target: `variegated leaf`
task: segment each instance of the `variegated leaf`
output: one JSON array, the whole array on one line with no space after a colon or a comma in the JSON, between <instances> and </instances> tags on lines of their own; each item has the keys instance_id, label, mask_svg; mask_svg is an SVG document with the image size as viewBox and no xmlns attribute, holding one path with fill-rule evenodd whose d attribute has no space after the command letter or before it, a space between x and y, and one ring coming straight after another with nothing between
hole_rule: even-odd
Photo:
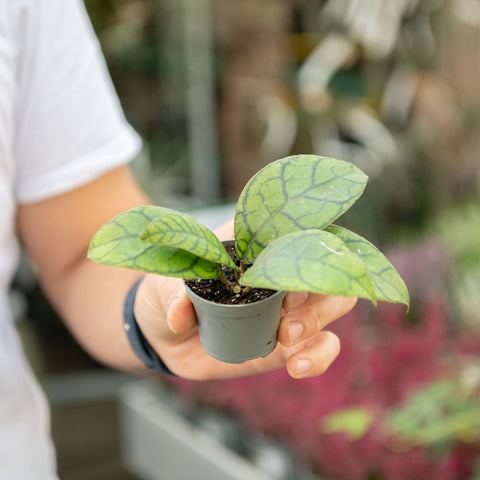
<instances>
[{"instance_id":1,"label":"variegated leaf","mask_svg":"<svg viewBox=\"0 0 480 480\"><path fill-rule=\"evenodd\" d=\"M146 243L141 240L140 235L153 220L165 214L167 209L153 206L142 206L134 208L122 213L101 227L91 240L88 252L88 258L102 264L139 270L151 273L183 278L214 278L218 276L221 268L219 264L204 259L184 250L169 246L159 246Z\"/></svg>"},{"instance_id":2,"label":"variegated leaf","mask_svg":"<svg viewBox=\"0 0 480 480\"><path fill-rule=\"evenodd\" d=\"M376 297L370 277L364 264L356 255L352 253L338 237L328 232L320 230L305 230L285 235L273 241L260 253L255 262L240 279L241 284L256 287L280 290L305 291L334 295L360 297L369 299L376 303Z\"/></svg>"},{"instance_id":3,"label":"variegated leaf","mask_svg":"<svg viewBox=\"0 0 480 480\"><path fill-rule=\"evenodd\" d=\"M274 239L295 231L315 228L322 229L331 223L348 209L362 194L369 178L362 171L349 162L312 155L299 155L289 157L273 162L262 169L249 181L240 195L235 214L235 236L237 244L237 252L246 264L253 263L258 254Z\"/></svg>"},{"instance_id":4,"label":"variegated leaf","mask_svg":"<svg viewBox=\"0 0 480 480\"><path fill-rule=\"evenodd\" d=\"M359 235L347 229L335 225L331 225L325 229L340 238L344 242L348 249L359 257L364 263L371 277L377 299L395 303L402 303L409 307L410 301L408 290L403 280L397 271L386 257L371 243Z\"/></svg>"},{"instance_id":5,"label":"variegated leaf","mask_svg":"<svg viewBox=\"0 0 480 480\"><path fill-rule=\"evenodd\" d=\"M238 269L220 241L213 232L203 225L190 215L165 208L163 214L155 219L147 225L141 236L142 240L147 243L156 245L173 247L187 251L196 256L217 264L223 264L237 270Z\"/></svg>"}]
</instances>

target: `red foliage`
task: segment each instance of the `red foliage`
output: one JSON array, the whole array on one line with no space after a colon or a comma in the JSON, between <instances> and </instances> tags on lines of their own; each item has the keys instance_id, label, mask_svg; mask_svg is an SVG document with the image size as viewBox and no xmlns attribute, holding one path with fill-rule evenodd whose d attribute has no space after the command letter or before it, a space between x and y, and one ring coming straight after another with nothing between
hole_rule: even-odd
<instances>
[{"instance_id":1,"label":"red foliage","mask_svg":"<svg viewBox=\"0 0 480 480\"><path fill-rule=\"evenodd\" d=\"M342 352L325 374L312 379L294 380L283 371L232 380L194 383L177 379L172 382L180 395L194 401L201 401L232 412L254 430L274 435L290 446L300 457L329 478L343 480L365 480L370 477L385 480L403 480L409 478L445 480L462 480L468 478L471 457L464 447L459 446L438 457L421 447L399 450L388 439L381 427L382 417L389 408L402 402L421 385L442 377L446 372L446 358L458 353L479 353L480 340L471 337L467 340L458 332L452 330L447 319L445 301L429 293L420 297L413 309L418 313L406 316L404 307L381 302L376 309L361 301L355 310L330 326L342 340ZM370 429L363 437L352 441L343 433L327 434L320 430L320 421L328 414L352 406L364 406L375 413L376 419ZM414 270L427 279L429 274L416 264Z\"/></svg>"}]
</instances>

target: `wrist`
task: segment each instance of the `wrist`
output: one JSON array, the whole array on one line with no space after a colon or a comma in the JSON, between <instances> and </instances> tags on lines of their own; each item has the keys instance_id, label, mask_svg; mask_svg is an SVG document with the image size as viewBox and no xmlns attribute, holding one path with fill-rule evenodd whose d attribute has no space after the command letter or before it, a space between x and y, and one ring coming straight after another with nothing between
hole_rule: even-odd
<instances>
[{"instance_id":1,"label":"wrist","mask_svg":"<svg viewBox=\"0 0 480 480\"><path fill-rule=\"evenodd\" d=\"M136 295L143 277L135 282L130 289L125 299L123 313L123 325L127 338L132 349L135 354L150 371L160 373L173 375L173 374L147 340L136 320L134 312L134 307Z\"/></svg>"}]
</instances>

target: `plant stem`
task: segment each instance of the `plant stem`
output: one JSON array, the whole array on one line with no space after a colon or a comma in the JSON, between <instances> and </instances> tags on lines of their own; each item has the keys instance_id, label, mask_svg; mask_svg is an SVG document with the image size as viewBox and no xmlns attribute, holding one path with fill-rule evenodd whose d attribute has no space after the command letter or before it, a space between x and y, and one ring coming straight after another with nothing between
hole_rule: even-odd
<instances>
[{"instance_id":1,"label":"plant stem","mask_svg":"<svg viewBox=\"0 0 480 480\"><path fill-rule=\"evenodd\" d=\"M242 275L246 272L247 268L247 265L242 261L240 261L240 275Z\"/></svg>"},{"instance_id":2,"label":"plant stem","mask_svg":"<svg viewBox=\"0 0 480 480\"><path fill-rule=\"evenodd\" d=\"M223 284L225 284L230 290L229 286L234 284L233 283L225 277L223 270L220 273L219 278Z\"/></svg>"},{"instance_id":3,"label":"plant stem","mask_svg":"<svg viewBox=\"0 0 480 480\"><path fill-rule=\"evenodd\" d=\"M244 296L252 290L252 287L248 286L243 286L239 285L238 281L240 277L236 271L235 276L237 281L233 282L227 279L222 269L219 278L226 287L228 291L234 294L239 294L240 296Z\"/></svg>"}]
</instances>

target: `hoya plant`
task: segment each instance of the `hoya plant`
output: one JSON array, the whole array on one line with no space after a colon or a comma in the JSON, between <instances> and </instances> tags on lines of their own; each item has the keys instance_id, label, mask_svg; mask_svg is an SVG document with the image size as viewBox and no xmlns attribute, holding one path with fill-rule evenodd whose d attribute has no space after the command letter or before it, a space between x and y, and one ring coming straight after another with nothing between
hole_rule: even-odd
<instances>
[{"instance_id":1,"label":"hoya plant","mask_svg":"<svg viewBox=\"0 0 480 480\"><path fill-rule=\"evenodd\" d=\"M219 278L235 295L242 295L255 288L308 292L365 298L375 303L379 300L409 305L408 291L401 277L386 257L370 242L353 232L333 223L354 204L364 191L369 178L358 167L346 161L312 155L296 155L272 162L255 174L244 187L236 206L234 224L235 248L239 261L234 262L222 243L210 230L188 214L157 206L140 206L122 213L99 229L91 241L88 253L89 259L103 264L140 270L151 273L187 279L206 279ZM227 279L226 270L236 273Z\"/></svg>"}]
</instances>

